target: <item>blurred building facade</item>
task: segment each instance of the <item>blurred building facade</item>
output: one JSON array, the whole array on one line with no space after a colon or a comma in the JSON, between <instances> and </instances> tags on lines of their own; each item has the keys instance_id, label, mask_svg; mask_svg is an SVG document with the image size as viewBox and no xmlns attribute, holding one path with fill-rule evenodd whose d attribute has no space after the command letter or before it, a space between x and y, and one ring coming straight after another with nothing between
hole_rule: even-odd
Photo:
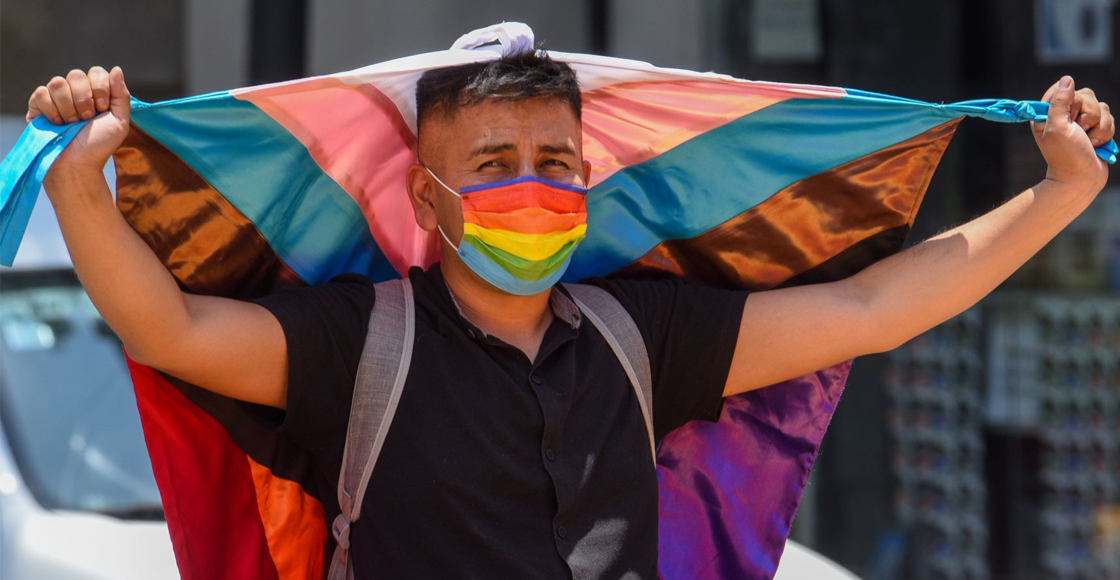
<instances>
[{"instance_id":1,"label":"blurred building facade","mask_svg":"<svg viewBox=\"0 0 1120 580\"><path fill-rule=\"evenodd\" d=\"M717 71L747 78L846 86L934 101L995 97L1036 99L1064 73L1120 104L1120 11L1111 0L895 0L572 0L565 2L501 0L410 0L402 2L356 0L117 0L8 0L0 17L0 111L22 116L29 92L55 74L99 64L123 66L134 96L150 101L354 68L400 56L445 48L463 32L502 20L526 21L549 48L634 58L665 66ZM794 530L795 537L868 578L1120 578L1120 476L1120 175L1113 169L1110 186L1089 212L987 301L895 353L857 361L841 409L832 424ZM983 212L1043 177L1045 166L1026 127L964 122L934 178L913 232L911 244Z\"/></svg>"}]
</instances>

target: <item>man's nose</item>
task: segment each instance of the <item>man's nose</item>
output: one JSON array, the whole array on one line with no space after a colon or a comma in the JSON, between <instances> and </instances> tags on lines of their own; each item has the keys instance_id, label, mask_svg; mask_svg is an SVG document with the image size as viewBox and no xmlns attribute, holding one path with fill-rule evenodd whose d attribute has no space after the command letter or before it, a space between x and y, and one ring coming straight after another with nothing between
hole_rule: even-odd
<instances>
[{"instance_id":1,"label":"man's nose","mask_svg":"<svg viewBox=\"0 0 1120 580\"><path fill-rule=\"evenodd\" d=\"M540 177L539 173L539 169L536 164L534 158L520 159L516 169L515 177L520 177L529 176Z\"/></svg>"}]
</instances>

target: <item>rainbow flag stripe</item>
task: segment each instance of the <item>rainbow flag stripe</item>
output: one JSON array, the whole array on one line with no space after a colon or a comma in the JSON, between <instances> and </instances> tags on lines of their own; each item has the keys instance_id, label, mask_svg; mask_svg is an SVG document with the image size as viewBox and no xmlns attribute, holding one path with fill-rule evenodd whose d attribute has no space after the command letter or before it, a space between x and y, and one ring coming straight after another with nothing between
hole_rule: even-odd
<instances>
[{"instance_id":1,"label":"rainbow flag stripe","mask_svg":"<svg viewBox=\"0 0 1120 580\"><path fill-rule=\"evenodd\" d=\"M716 74L667 69L624 59L552 52L577 71L583 90L584 154L593 167L585 219L557 217L548 231L530 231L518 215L494 216L495 207L468 212L466 246L483 252L479 238L523 262L522 274L544 276L557 267L524 250L525 242L544 236L555 247L585 236L564 278L573 282L590 276L675 277L716 286L755 290L841 279L901 248L938 162L963 116L1013 122L1044 119L1046 104L1027 101L986 100L941 105L842 88L747 81ZM244 299L357 271L377 282L401 276L411 265L427 266L440 259L437 238L417 228L405 190L405 170L416 158L414 87L424 70L495 58L487 51L454 49L391 61L343 73L155 103L133 102L132 131L115 156L119 210L188 291ZM183 578L320 578L333 541L326 532L322 501L303 491L307 459L294 441L266 432L247 416L244 405L133 363L131 367L144 430ZM718 423L693 422L667 435L658 452L661 577L767 578L773 575L809 472L851 366L849 361L791 381L730 398ZM46 170L84 123L55 127L39 117L0 165L0 262L11 264ZM1116 145L1099 148L1100 157L1115 161ZM215 493L227 498L221 510L208 509Z\"/></svg>"}]
</instances>

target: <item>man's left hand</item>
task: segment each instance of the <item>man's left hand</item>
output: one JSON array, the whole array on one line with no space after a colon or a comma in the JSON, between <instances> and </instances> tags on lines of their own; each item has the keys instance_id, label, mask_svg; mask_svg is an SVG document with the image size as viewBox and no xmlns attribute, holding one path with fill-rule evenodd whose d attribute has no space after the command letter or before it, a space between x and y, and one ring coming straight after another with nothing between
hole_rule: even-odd
<instances>
[{"instance_id":1,"label":"man's left hand","mask_svg":"<svg viewBox=\"0 0 1120 580\"><path fill-rule=\"evenodd\" d=\"M1091 88L1075 90L1073 78L1065 76L1047 91L1042 100L1051 104L1046 122L1031 123L1033 135L1048 165L1046 178L1094 195L1104 187L1108 173L1107 164L1096 156L1094 148L1108 142L1115 134L1115 122L1108 105L1098 100Z\"/></svg>"},{"instance_id":2,"label":"man's left hand","mask_svg":"<svg viewBox=\"0 0 1120 580\"><path fill-rule=\"evenodd\" d=\"M988 213L869 266L853 276L832 282L753 292L746 301L724 395L729 396L784 381L864 354L887 351L970 307L994 289L1082 212L1103 188L1108 175L1107 165L1093 150L1113 138L1115 124L1107 104L1099 102L1091 89L1075 90L1073 79L1066 76L1042 97L1050 105L1047 121L1032 124L1033 134L1048 165L1047 180Z\"/></svg>"}]
</instances>

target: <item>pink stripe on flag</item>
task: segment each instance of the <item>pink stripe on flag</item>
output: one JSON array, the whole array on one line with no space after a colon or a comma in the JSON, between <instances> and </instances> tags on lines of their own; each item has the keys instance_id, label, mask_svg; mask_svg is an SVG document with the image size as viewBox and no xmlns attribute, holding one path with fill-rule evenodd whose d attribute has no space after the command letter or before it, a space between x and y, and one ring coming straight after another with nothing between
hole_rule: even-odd
<instances>
[{"instance_id":1,"label":"pink stripe on flag","mask_svg":"<svg viewBox=\"0 0 1120 580\"><path fill-rule=\"evenodd\" d=\"M411 265L426 267L439 259L438 239L423 231L416 223L405 185L407 167L416 161L416 139L393 102L370 84L348 85L333 77L319 77L300 82L285 83L231 92L236 98L251 102L290 132L304 145L323 171L354 199L362 210L375 240L390 262L403 277Z\"/></svg>"},{"instance_id":2,"label":"pink stripe on flag","mask_svg":"<svg viewBox=\"0 0 1120 580\"><path fill-rule=\"evenodd\" d=\"M618 170L653 158L700 134L784 100L795 98L825 98L842 97L847 93L840 88L757 82L683 80L679 81L646 81L616 84L588 91L582 94L583 155L592 165L591 186L600 183Z\"/></svg>"}]
</instances>

